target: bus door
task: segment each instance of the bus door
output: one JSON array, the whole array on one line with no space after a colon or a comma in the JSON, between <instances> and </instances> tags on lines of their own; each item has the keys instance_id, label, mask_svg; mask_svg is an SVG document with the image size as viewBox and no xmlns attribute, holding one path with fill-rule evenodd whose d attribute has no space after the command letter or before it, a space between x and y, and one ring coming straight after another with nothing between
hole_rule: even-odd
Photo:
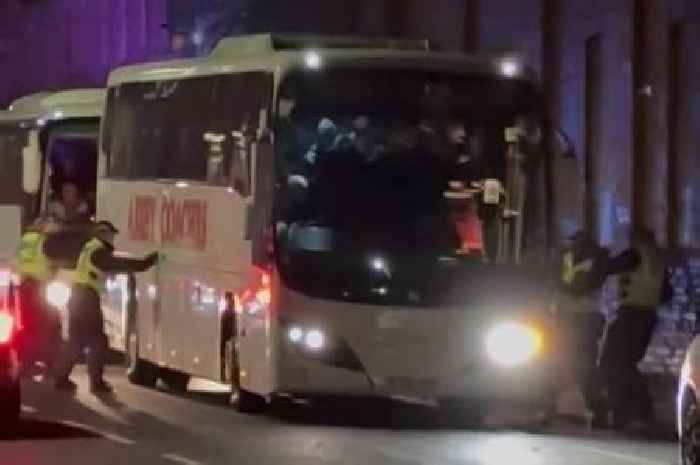
<instances>
[{"instance_id":1,"label":"bus door","mask_svg":"<svg viewBox=\"0 0 700 465\"><path fill-rule=\"evenodd\" d=\"M222 317L227 294L244 286L250 263L250 248L245 232L247 206L252 200L252 155L261 120L267 116L272 92L272 76L266 73L250 72L183 80L171 85L167 97L167 113L161 117L166 146L167 164L162 177L172 180L164 184L159 202L160 230L160 248L166 258L158 265L158 286L160 290L161 320L160 337L174 368L206 378L220 379L222 372Z\"/></svg>"},{"instance_id":2,"label":"bus door","mask_svg":"<svg viewBox=\"0 0 700 465\"><path fill-rule=\"evenodd\" d=\"M276 361L271 359L276 352L275 326L277 322L272 313L276 302L272 291L274 274L271 266L273 241L272 215L274 192L274 153L272 143L263 131L252 149L253 194L246 217L246 236L250 243L252 264L249 276L249 283L240 296L239 301L242 307L238 309L237 328L238 361L241 371L241 387L259 393L270 392L275 384L274 376Z\"/></svg>"}]
</instances>

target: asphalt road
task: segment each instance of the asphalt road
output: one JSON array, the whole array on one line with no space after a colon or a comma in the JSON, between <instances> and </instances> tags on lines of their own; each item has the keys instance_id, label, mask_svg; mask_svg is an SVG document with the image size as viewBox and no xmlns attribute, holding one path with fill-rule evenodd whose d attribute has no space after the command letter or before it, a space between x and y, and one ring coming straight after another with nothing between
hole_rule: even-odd
<instances>
[{"instance_id":1,"label":"asphalt road","mask_svg":"<svg viewBox=\"0 0 700 465\"><path fill-rule=\"evenodd\" d=\"M551 430L533 433L513 426L518 420L505 419L511 426L490 425L485 429L472 429L434 409L388 404L350 404L332 407L301 405L279 406L264 416L245 416L225 405L222 394L201 391L210 387L194 382L191 388L199 389L183 395L131 386L118 369L113 367L108 374L116 389L114 397L100 399L87 392L85 372L79 368L74 377L81 387L75 396L55 392L49 383L28 379L24 386L23 420L16 434L0 440L0 465L130 465L153 464L208 465L223 464L250 465L345 464L372 465L426 464L535 465L667 465L677 463L674 443L602 433L589 433L574 425L558 424Z\"/></svg>"}]
</instances>

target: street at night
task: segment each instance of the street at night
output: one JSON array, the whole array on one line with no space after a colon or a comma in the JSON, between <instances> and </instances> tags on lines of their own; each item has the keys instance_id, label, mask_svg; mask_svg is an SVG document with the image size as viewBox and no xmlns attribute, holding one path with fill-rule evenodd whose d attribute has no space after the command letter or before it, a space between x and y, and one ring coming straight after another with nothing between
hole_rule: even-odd
<instances>
[{"instance_id":1,"label":"street at night","mask_svg":"<svg viewBox=\"0 0 700 465\"><path fill-rule=\"evenodd\" d=\"M332 408L303 405L278 406L264 416L245 416L224 405L223 395L202 390L180 395L132 386L123 377L121 369L113 368L108 373L116 388L115 397L100 399L86 392L84 370L75 375L81 387L75 397L55 392L50 384L26 381L22 423L16 435L0 442L3 463L15 465L166 464L201 465L256 464L392 464L498 465L503 464L536 465L559 464L582 465L670 465L676 462L676 448L672 442L605 433L593 433L562 419L553 428L537 433L527 432L527 428L492 426L479 430L444 419L440 411L422 407L380 404L374 414L344 405Z\"/></svg>"},{"instance_id":2,"label":"street at night","mask_svg":"<svg viewBox=\"0 0 700 465\"><path fill-rule=\"evenodd\" d=\"M700 52L700 0L0 0L0 465L424 465L700 465Z\"/></svg>"}]
</instances>

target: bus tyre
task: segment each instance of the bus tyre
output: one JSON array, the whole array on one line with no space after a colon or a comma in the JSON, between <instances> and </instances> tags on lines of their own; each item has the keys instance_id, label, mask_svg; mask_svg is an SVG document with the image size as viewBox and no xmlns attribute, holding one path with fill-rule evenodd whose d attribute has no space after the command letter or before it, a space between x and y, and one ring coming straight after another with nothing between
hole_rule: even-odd
<instances>
[{"instance_id":1,"label":"bus tyre","mask_svg":"<svg viewBox=\"0 0 700 465\"><path fill-rule=\"evenodd\" d=\"M160 378L166 385L169 389L175 392L179 393L183 393L187 392L187 389L190 378L190 376L186 374L176 370L168 369L163 369L160 374Z\"/></svg>"},{"instance_id":2,"label":"bus tyre","mask_svg":"<svg viewBox=\"0 0 700 465\"><path fill-rule=\"evenodd\" d=\"M240 413L253 414L257 414L263 412L265 409L267 404L265 398L258 395L239 388L236 388L234 393L232 393L232 401L236 408Z\"/></svg>"},{"instance_id":3,"label":"bus tyre","mask_svg":"<svg viewBox=\"0 0 700 465\"><path fill-rule=\"evenodd\" d=\"M127 337L127 377L130 382L134 384L149 387L156 387L158 376L158 369L153 365L140 359L139 354L139 342L136 324L131 324Z\"/></svg>"}]
</instances>

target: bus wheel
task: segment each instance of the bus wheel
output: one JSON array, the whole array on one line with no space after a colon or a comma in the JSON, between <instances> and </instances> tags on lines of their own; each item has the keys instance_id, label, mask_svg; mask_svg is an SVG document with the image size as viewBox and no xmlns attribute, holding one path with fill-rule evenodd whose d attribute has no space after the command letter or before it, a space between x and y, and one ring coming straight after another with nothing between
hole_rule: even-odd
<instances>
[{"instance_id":1,"label":"bus wheel","mask_svg":"<svg viewBox=\"0 0 700 465\"><path fill-rule=\"evenodd\" d=\"M190 376L186 374L176 370L168 369L162 369L160 375L161 380L166 384L169 389L175 392L180 393L185 393L187 389L190 378Z\"/></svg>"},{"instance_id":2,"label":"bus wheel","mask_svg":"<svg viewBox=\"0 0 700 465\"><path fill-rule=\"evenodd\" d=\"M266 399L262 396L250 392L245 390L240 387L240 369L238 361L238 355L234 340L230 339L226 342L227 360L230 365L229 372L231 376L231 394L230 398L231 402L240 413L255 414L263 412L267 405Z\"/></svg>"},{"instance_id":3,"label":"bus wheel","mask_svg":"<svg viewBox=\"0 0 700 465\"><path fill-rule=\"evenodd\" d=\"M129 331L127 337L127 377L131 383L148 387L156 387L158 376L158 369L153 365L140 359L139 354L139 341L137 328L135 323L129 324Z\"/></svg>"},{"instance_id":4,"label":"bus wheel","mask_svg":"<svg viewBox=\"0 0 700 465\"><path fill-rule=\"evenodd\" d=\"M239 388L233 387L231 396L232 402L240 413L255 414L261 413L265 410L267 403L264 397L258 395Z\"/></svg>"}]
</instances>

